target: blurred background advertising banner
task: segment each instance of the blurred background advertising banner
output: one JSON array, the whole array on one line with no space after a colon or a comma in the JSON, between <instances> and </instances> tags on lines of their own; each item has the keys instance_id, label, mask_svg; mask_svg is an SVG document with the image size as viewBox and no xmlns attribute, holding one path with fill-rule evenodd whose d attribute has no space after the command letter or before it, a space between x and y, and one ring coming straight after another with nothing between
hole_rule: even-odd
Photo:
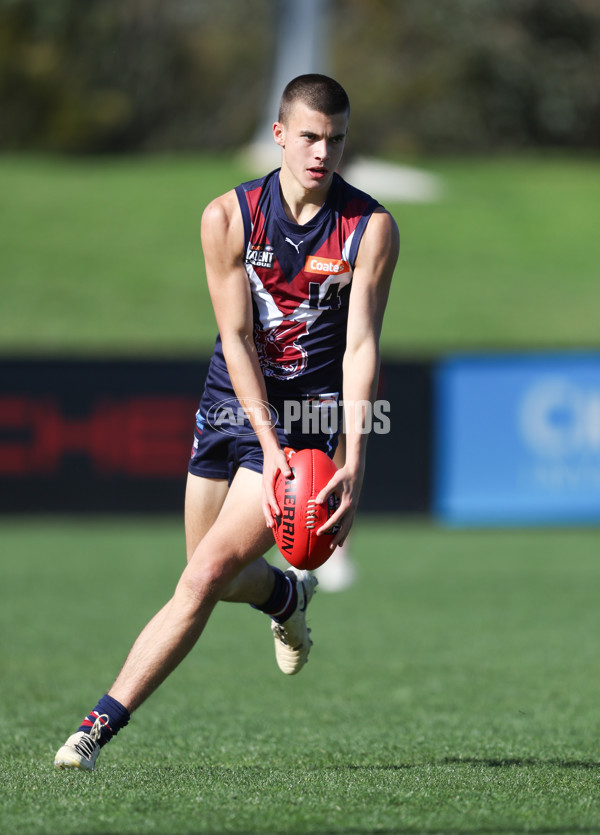
<instances>
[{"instance_id":1,"label":"blurred background advertising banner","mask_svg":"<svg viewBox=\"0 0 600 835\"><path fill-rule=\"evenodd\" d=\"M6 359L0 362L0 513L180 513L183 509L187 467L194 438L195 414L209 363L202 359L50 359ZM361 512L421 515L430 511L431 393L431 362L425 361L383 362L377 397L388 421L374 426L369 441L369 459L361 502ZM387 470L395 473L390 481L380 477Z\"/></svg>"},{"instance_id":2,"label":"blurred background advertising banner","mask_svg":"<svg viewBox=\"0 0 600 835\"><path fill-rule=\"evenodd\" d=\"M434 482L435 510L439 518L451 524L560 524L600 522L600 353L452 356L438 363L435 385L436 413L436 464Z\"/></svg>"}]
</instances>

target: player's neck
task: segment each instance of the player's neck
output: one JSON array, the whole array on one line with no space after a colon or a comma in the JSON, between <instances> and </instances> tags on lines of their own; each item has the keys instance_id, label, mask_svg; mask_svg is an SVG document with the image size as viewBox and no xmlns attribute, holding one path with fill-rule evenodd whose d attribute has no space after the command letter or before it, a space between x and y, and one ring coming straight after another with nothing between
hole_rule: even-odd
<instances>
[{"instance_id":1,"label":"player's neck","mask_svg":"<svg viewBox=\"0 0 600 835\"><path fill-rule=\"evenodd\" d=\"M286 214L291 221L299 225L306 225L316 215L323 205L331 187L331 178L326 186L319 189L305 189L293 176L289 171L282 167L280 174L280 193L283 207Z\"/></svg>"}]
</instances>

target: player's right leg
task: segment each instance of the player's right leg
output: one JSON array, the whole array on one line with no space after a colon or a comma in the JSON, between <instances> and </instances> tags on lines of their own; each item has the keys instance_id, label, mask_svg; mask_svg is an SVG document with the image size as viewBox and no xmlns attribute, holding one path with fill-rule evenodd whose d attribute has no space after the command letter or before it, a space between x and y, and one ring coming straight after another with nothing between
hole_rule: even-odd
<instances>
[{"instance_id":1,"label":"player's right leg","mask_svg":"<svg viewBox=\"0 0 600 835\"><path fill-rule=\"evenodd\" d=\"M114 685L84 720L78 732L72 735L57 753L55 763L58 768L75 767L92 771L101 746L129 721L130 713L140 705L179 663L195 643L218 599L247 602L276 618L279 604L276 586L293 590L280 620L289 618L288 633L291 626L304 626L306 642L300 647L295 640L287 642L294 654L295 669L282 669L288 673L297 671L305 662L310 645L305 624L305 609L314 589L314 584L307 590L304 583L278 573L261 557L273 544L272 534L265 526L262 508L262 474L243 467L238 471L229 490L226 479L191 476L186 497L186 531L188 543L188 563L173 597L147 625L133 646Z\"/></svg>"},{"instance_id":2,"label":"player's right leg","mask_svg":"<svg viewBox=\"0 0 600 835\"><path fill-rule=\"evenodd\" d=\"M218 517L228 494L229 489L227 480L197 476L190 472L187 481L185 503L185 524L187 560L190 560L200 543L208 533ZM232 602L246 602L255 598L257 588L261 591L267 587L270 595L273 589L273 569L265 559L258 558L240 571L223 592L221 599ZM246 476L242 468L236 482L236 490L241 478L245 480ZM269 546L273 545L272 537Z\"/></svg>"},{"instance_id":3,"label":"player's right leg","mask_svg":"<svg viewBox=\"0 0 600 835\"><path fill-rule=\"evenodd\" d=\"M214 607L233 578L246 566L261 556L272 542L272 535L265 525L262 503L262 476L245 470L240 478L236 476L217 518L197 547L182 574L173 596L140 633L112 687L85 719L80 728L57 753L55 763L59 768L74 767L91 770L101 746L128 722L130 713L142 704L188 653L200 635ZM272 579L263 574L263 583L256 582L246 601L259 606L270 594Z\"/></svg>"},{"instance_id":4,"label":"player's right leg","mask_svg":"<svg viewBox=\"0 0 600 835\"><path fill-rule=\"evenodd\" d=\"M185 529L187 562L189 562L196 549L204 537L208 533L218 517L228 493L228 481L224 478L211 478L199 476L190 472L187 479L185 499Z\"/></svg>"},{"instance_id":5,"label":"player's right leg","mask_svg":"<svg viewBox=\"0 0 600 835\"><path fill-rule=\"evenodd\" d=\"M272 533L266 528L262 511L262 480L260 475L243 469L235 477L217 519L198 545L183 572L171 599L141 633L109 693L131 711L139 707L186 655L199 637L212 611L230 582L248 565L261 557L270 543ZM255 589L254 596L248 602L258 604L269 589L267 583Z\"/></svg>"}]
</instances>

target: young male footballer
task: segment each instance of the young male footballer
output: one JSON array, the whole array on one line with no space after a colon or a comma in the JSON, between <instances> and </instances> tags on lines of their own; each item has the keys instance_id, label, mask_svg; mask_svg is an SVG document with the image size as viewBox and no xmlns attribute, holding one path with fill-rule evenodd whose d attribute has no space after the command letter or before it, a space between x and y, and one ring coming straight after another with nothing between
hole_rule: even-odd
<instances>
[{"instance_id":1,"label":"young male footballer","mask_svg":"<svg viewBox=\"0 0 600 835\"><path fill-rule=\"evenodd\" d=\"M335 80L313 73L294 78L284 89L272 136L281 149L281 167L259 179L242 184L211 202L203 213L201 233L209 289L219 331L197 416L186 491L185 516L188 561L171 598L140 633L114 683L56 754L56 767L93 770L99 751L192 649L218 601L246 602L270 616L278 665L285 674L296 674L306 663L311 644L305 612L317 582L309 572L281 572L261 556L272 546L274 516L280 514L272 486L276 473L291 474L283 448L318 448L334 456L338 429L318 420L305 425L305 406L317 410L343 399L346 430L346 461L316 500L324 502L334 490L340 498L339 507L321 531L340 525L331 546L344 542L353 522L363 479L367 435L364 431L365 407L375 396L378 375L380 330L399 247L398 229L392 217L371 197L347 184L336 172L344 150L350 111L347 93Z\"/></svg>"}]
</instances>

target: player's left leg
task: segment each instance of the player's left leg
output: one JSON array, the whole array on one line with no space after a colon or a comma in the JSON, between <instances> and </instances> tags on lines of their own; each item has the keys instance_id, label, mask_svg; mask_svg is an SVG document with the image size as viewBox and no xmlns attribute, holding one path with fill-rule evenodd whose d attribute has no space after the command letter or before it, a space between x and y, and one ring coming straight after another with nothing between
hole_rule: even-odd
<instances>
[{"instance_id":1,"label":"player's left leg","mask_svg":"<svg viewBox=\"0 0 600 835\"><path fill-rule=\"evenodd\" d=\"M279 667L286 674L297 674L306 663L312 643L306 621L306 608L314 593L316 582L308 573L289 570L285 573L269 564L264 558L259 558L244 567L228 584L222 593L221 600L229 602L248 602L262 597L260 605L255 607L271 616L271 626L274 638L276 658ZM186 546L189 560L218 517L228 493L227 480L199 477L190 473L188 477L185 508ZM236 486L245 484L247 479L255 480L255 475L242 466L237 477Z\"/></svg>"},{"instance_id":2,"label":"player's left leg","mask_svg":"<svg viewBox=\"0 0 600 835\"><path fill-rule=\"evenodd\" d=\"M221 600L231 602L248 602L256 608L270 616L277 663L283 673L290 675L298 673L307 662L312 642L306 620L306 610L317 586L317 579L307 571L289 570L284 573L261 557L246 565L227 585L221 595ZM236 478L242 484L258 475L241 467ZM273 545L273 536L269 533L269 545ZM263 596L269 587L270 591L269 597ZM261 604L253 602L261 598Z\"/></svg>"}]
</instances>

